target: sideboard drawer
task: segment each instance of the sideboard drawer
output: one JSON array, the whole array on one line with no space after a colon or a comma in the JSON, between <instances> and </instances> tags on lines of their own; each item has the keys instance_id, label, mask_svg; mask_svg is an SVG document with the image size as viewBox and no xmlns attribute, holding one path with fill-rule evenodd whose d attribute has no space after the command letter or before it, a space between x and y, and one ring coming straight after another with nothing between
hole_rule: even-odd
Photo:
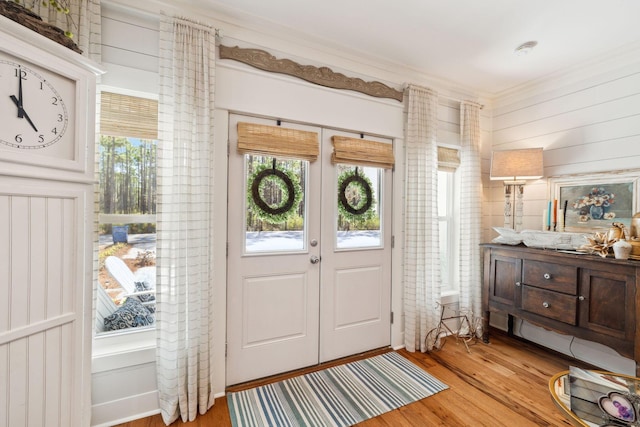
<instances>
[{"instance_id":1,"label":"sideboard drawer","mask_svg":"<svg viewBox=\"0 0 640 427\"><path fill-rule=\"evenodd\" d=\"M523 310L572 325L577 325L577 297L563 294L556 292L528 286L522 286L522 308Z\"/></svg>"},{"instance_id":2,"label":"sideboard drawer","mask_svg":"<svg viewBox=\"0 0 640 427\"><path fill-rule=\"evenodd\" d=\"M524 284L573 295L577 295L577 267L569 265L564 265L538 261L534 260L523 260L523 280Z\"/></svg>"}]
</instances>

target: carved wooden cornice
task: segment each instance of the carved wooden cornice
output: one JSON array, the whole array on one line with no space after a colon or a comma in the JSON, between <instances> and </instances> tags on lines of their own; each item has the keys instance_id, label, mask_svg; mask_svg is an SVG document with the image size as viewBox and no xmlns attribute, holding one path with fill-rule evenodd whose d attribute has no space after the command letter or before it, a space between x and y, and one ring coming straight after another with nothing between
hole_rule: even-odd
<instances>
[{"instance_id":1,"label":"carved wooden cornice","mask_svg":"<svg viewBox=\"0 0 640 427\"><path fill-rule=\"evenodd\" d=\"M378 81L367 82L359 78L348 77L343 74L334 72L329 67L317 67L309 65L302 65L288 59L278 59L264 50L248 48L231 47L219 45L220 59L232 59L265 71L284 74L296 77L315 84L336 89L345 89L360 92L374 97L394 99L403 102L403 92L392 88Z\"/></svg>"}]
</instances>

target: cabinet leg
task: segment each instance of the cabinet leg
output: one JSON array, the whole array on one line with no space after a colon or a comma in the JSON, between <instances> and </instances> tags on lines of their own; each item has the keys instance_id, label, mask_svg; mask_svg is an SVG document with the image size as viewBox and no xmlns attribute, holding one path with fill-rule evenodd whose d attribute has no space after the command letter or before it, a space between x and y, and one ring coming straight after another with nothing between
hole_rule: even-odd
<instances>
[{"instance_id":1,"label":"cabinet leg","mask_svg":"<svg viewBox=\"0 0 640 427\"><path fill-rule=\"evenodd\" d=\"M514 336L514 327L513 329L514 323L514 319L513 315L509 314L508 317L508 323L507 327L508 327L507 333L508 331L508 336Z\"/></svg>"},{"instance_id":2,"label":"cabinet leg","mask_svg":"<svg viewBox=\"0 0 640 427\"><path fill-rule=\"evenodd\" d=\"M489 342L489 333L490 315L490 311L486 310L484 314L482 321L482 341L486 344L490 343Z\"/></svg>"}]
</instances>

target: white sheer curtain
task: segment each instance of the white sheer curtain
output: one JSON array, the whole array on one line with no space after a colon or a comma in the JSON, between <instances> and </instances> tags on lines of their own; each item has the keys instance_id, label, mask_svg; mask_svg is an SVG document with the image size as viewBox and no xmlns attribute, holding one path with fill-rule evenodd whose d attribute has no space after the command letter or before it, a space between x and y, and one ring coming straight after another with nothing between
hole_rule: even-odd
<instances>
[{"instance_id":1,"label":"white sheer curtain","mask_svg":"<svg viewBox=\"0 0 640 427\"><path fill-rule=\"evenodd\" d=\"M479 245L481 241L481 217L482 195L480 146L480 106L474 103L462 102L460 107L461 161L459 169L461 183L460 206L460 238L459 247L460 307L470 309L474 317L474 324L480 329L481 307L481 254ZM482 331L478 328L476 333L480 336Z\"/></svg>"},{"instance_id":2,"label":"white sheer curtain","mask_svg":"<svg viewBox=\"0 0 640 427\"><path fill-rule=\"evenodd\" d=\"M410 85L406 94L408 111L405 152L406 169L405 198L405 213L404 281L405 345L408 351L425 351L434 343L424 343L428 331L436 326L439 320L439 314L435 303L440 300L441 293L438 214L437 203L437 175L438 165L436 136L437 132L437 94L426 88Z\"/></svg>"},{"instance_id":3,"label":"white sheer curtain","mask_svg":"<svg viewBox=\"0 0 640 427\"><path fill-rule=\"evenodd\" d=\"M214 399L212 387L213 314L212 227L212 187L214 86L215 80L215 29L183 19L161 16L160 31L160 71L157 230L157 310L156 314L157 344L157 373L161 412L164 422L168 425L180 416L183 421L193 421L198 413L203 414L213 405Z\"/></svg>"}]
</instances>

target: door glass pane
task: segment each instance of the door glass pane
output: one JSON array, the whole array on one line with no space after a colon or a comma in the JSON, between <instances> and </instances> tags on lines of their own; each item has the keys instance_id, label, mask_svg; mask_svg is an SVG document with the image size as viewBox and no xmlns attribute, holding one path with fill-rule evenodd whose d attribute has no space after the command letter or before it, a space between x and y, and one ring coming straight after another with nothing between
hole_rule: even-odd
<instances>
[{"instance_id":1,"label":"door glass pane","mask_svg":"<svg viewBox=\"0 0 640 427\"><path fill-rule=\"evenodd\" d=\"M381 219L382 203L381 193L383 169L372 167L360 167L345 165L337 165L336 170L338 177L337 195L336 199L338 212L336 224L336 249L382 247Z\"/></svg>"},{"instance_id":2,"label":"door glass pane","mask_svg":"<svg viewBox=\"0 0 640 427\"><path fill-rule=\"evenodd\" d=\"M245 154L245 221L244 252L248 254L253 253L293 252L306 250L305 238L306 222L306 209L305 205L306 193L306 178L309 165L307 161L299 160L279 160L269 156L262 156Z\"/></svg>"}]
</instances>

